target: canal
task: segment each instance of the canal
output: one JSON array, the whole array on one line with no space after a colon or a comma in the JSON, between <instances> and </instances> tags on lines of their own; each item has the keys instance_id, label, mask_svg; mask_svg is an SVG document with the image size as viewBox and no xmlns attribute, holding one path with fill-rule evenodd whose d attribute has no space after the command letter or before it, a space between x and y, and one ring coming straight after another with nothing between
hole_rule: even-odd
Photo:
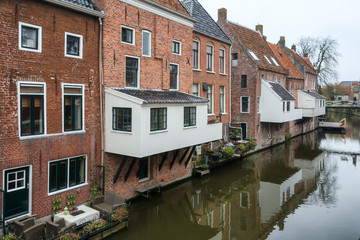
<instances>
[{"instance_id":1,"label":"canal","mask_svg":"<svg viewBox=\"0 0 360 240\"><path fill-rule=\"evenodd\" d=\"M330 134L316 131L293 139L289 142L250 156L240 161L236 161L218 169L213 170L210 176L192 179L165 191L161 197L154 195L151 200L139 199L133 202L131 208L131 220L127 229L107 238L124 240L141 239L157 240L166 239L227 239L231 240L272 239L360 239L360 155L360 140L359 117L348 118L348 130L346 134ZM336 122L344 116L332 114L329 119Z\"/></svg>"}]
</instances>

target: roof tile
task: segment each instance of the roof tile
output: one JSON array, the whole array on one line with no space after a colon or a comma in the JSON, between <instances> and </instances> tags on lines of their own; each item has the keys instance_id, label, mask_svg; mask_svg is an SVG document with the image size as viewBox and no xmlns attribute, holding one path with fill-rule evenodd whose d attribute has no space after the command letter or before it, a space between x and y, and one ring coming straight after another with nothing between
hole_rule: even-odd
<instances>
[{"instance_id":1,"label":"roof tile","mask_svg":"<svg viewBox=\"0 0 360 240\"><path fill-rule=\"evenodd\" d=\"M161 4L173 9L182 13L188 15L187 11L184 8L180 3L178 0L151 0Z\"/></svg>"},{"instance_id":2,"label":"roof tile","mask_svg":"<svg viewBox=\"0 0 360 240\"><path fill-rule=\"evenodd\" d=\"M272 88L276 94L282 98L282 100L295 100L294 96L288 91L280 84L275 82L267 81L266 81Z\"/></svg>"},{"instance_id":3,"label":"roof tile","mask_svg":"<svg viewBox=\"0 0 360 240\"><path fill-rule=\"evenodd\" d=\"M92 1L93 0L62 0L60 1L67 2L78 5L82 7L86 8L90 10L100 11Z\"/></svg>"}]
</instances>

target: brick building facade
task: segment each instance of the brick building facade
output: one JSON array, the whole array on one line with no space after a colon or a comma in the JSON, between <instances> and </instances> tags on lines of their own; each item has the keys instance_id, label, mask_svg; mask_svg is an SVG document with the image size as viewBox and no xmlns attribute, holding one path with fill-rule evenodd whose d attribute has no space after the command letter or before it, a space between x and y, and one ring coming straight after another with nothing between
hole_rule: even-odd
<instances>
[{"instance_id":1,"label":"brick building facade","mask_svg":"<svg viewBox=\"0 0 360 240\"><path fill-rule=\"evenodd\" d=\"M99 144L100 140L99 67L99 18L104 16L95 6L86 1L60 6L48 1L15 1L5 0L0 2L0 36L1 40L0 47L0 123L2 127L0 132L1 188L5 190L4 197L4 210L6 219L25 214L37 213L39 217L55 213L53 200L62 198L62 209L67 195L76 193L76 205L86 202L90 195L89 186L96 173L100 158Z\"/></svg>"}]
</instances>

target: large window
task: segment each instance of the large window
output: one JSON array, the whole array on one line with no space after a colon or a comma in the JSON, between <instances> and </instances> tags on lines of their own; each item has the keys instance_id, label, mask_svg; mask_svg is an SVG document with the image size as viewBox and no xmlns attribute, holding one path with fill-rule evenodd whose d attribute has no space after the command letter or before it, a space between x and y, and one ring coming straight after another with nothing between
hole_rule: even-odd
<instances>
[{"instance_id":1,"label":"large window","mask_svg":"<svg viewBox=\"0 0 360 240\"><path fill-rule=\"evenodd\" d=\"M167 129L167 109L165 108L151 108L150 125L150 130L153 131L163 130Z\"/></svg>"},{"instance_id":2,"label":"large window","mask_svg":"<svg viewBox=\"0 0 360 240\"><path fill-rule=\"evenodd\" d=\"M22 83L20 85L20 136L26 136L33 135L44 134L44 108L45 110L44 103L44 84Z\"/></svg>"},{"instance_id":3,"label":"large window","mask_svg":"<svg viewBox=\"0 0 360 240\"><path fill-rule=\"evenodd\" d=\"M206 62L206 67L207 71L208 71L212 72L213 70L213 46L211 45L207 45L206 50L207 48L207 50L206 54L207 53L206 57L207 55Z\"/></svg>"},{"instance_id":4,"label":"large window","mask_svg":"<svg viewBox=\"0 0 360 240\"><path fill-rule=\"evenodd\" d=\"M290 111L290 101L288 101L287 104L287 111Z\"/></svg>"},{"instance_id":5,"label":"large window","mask_svg":"<svg viewBox=\"0 0 360 240\"><path fill-rule=\"evenodd\" d=\"M65 56L70 57L78 58L82 58L83 44L83 37L80 35L69 33L65 32Z\"/></svg>"},{"instance_id":6,"label":"large window","mask_svg":"<svg viewBox=\"0 0 360 240\"><path fill-rule=\"evenodd\" d=\"M139 60L138 58L130 57L126 57L126 87L130 87L137 88L138 86L138 76L139 64Z\"/></svg>"},{"instance_id":7,"label":"large window","mask_svg":"<svg viewBox=\"0 0 360 240\"><path fill-rule=\"evenodd\" d=\"M77 157L60 160L49 162L49 193L54 192L77 186L86 183L86 156Z\"/></svg>"},{"instance_id":8,"label":"large window","mask_svg":"<svg viewBox=\"0 0 360 240\"><path fill-rule=\"evenodd\" d=\"M197 41L193 41L193 57L192 55L193 59L193 69L197 69L201 68L199 66L199 47L200 43Z\"/></svg>"},{"instance_id":9,"label":"large window","mask_svg":"<svg viewBox=\"0 0 360 240\"><path fill-rule=\"evenodd\" d=\"M176 64L170 64L170 89L176 89L174 90L178 89L178 67L180 67Z\"/></svg>"},{"instance_id":10,"label":"large window","mask_svg":"<svg viewBox=\"0 0 360 240\"><path fill-rule=\"evenodd\" d=\"M207 96L208 101L209 99L208 106L208 114L213 114L214 110L214 100L213 85L208 85Z\"/></svg>"},{"instance_id":11,"label":"large window","mask_svg":"<svg viewBox=\"0 0 360 240\"><path fill-rule=\"evenodd\" d=\"M250 103L249 101L249 97L241 97L241 113L249 113L250 111L250 106L249 108Z\"/></svg>"},{"instance_id":12,"label":"large window","mask_svg":"<svg viewBox=\"0 0 360 240\"><path fill-rule=\"evenodd\" d=\"M241 75L241 88L247 88L247 75Z\"/></svg>"},{"instance_id":13,"label":"large window","mask_svg":"<svg viewBox=\"0 0 360 240\"><path fill-rule=\"evenodd\" d=\"M192 86L193 91L192 89L192 94L195 96L200 96L200 90L199 83L193 83L193 88Z\"/></svg>"},{"instance_id":14,"label":"large window","mask_svg":"<svg viewBox=\"0 0 360 240\"><path fill-rule=\"evenodd\" d=\"M172 45L172 52L175 54L180 55L181 53L181 42L173 40Z\"/></svg>"},{"instance_id":15,"label":"large window","mask_svg":"<svg viewBox=\"0 0 360 240\"><path fill-rule=\"evenodd\" d=\"M113 130L116 130L130 132L132 131L132 109L130 108L113 108L113 122L112 127L113 125Z\"/></svg>"},{"instance_id":16,"label":"large window","mask_svg":"<svg viewBox=\"0 0 360 240\"><path fill-rule=\"evenodd\" d=\"M41 52L42 50L42 27L30 24L19 22L19 49L22 50L36 52Z\"/></svg>"},{"instance_id":17,"label":"large window","mask_svg":"<svg viewBox=\"0 0 360 240\"><path fill-rule=\"evenodd\" d=\"M220 113L223 113L221 114L225 113L225 86L220 86L219 91L219 97L220 103L219 101L220 107Z\"/></svg>"},{"instance_id":18,"label":"large window","mask_svg":"<svg viewBox=\"0 0 360 240\"><path fill-rule=\"evenodd\" d=\"M135 39L135 33L134 29L124 26L122 26L121 29L121 40L123 43L134 44L135 44L134 37Z\"/></svg>"},{"instance_id":19,"label":"large window","mask_svg":"<svg viewBox=\"0 0 360 240\"><path fill-rule=\"evenodd\" d=\"M225 49L220 49L219 52L219 66L220 64L219 69L221 74L225 74Z\"/></svg>"},{"instance_id":20,"label":"large window","mask_svg":"<svg viewBox=\"0 0 360 240\"><path fill-rule=\"evenodd\" d=\"M146 157L144 158L143 158L138 161L139 163L138 177L140 181L144 181L150 178L150 157Z\"/></svg>"},{"instance_id":21,"label":"large window","mask_svg":"<svg viewBox=\"0 0 360 240\"><path fill-rule=\"evenodd\" d=\"M73 131L82 130L83 128L83 86L81 85L64 85L63 87L64 109L64 131Z\"/></svg>"},{"instance_id":22,"label":"large window","mask_svg":"<svg viewBox=\"0 0 360 240\"><path fill-rule=\"evenodd\" d=\"M151 32L145 30L141 33L143 34L142 37L142 55L144 56L151 57Z\"/></svg>"},{"instance_id":23,"label":"large window","mask_svg":"<svg viewBox=\"0 0 360 240\"><path fill-rule=\"evenodd\" d=\"M196 124L196 107L184 107L184 127L195 126Z\"/></svg>"}]
</instances>

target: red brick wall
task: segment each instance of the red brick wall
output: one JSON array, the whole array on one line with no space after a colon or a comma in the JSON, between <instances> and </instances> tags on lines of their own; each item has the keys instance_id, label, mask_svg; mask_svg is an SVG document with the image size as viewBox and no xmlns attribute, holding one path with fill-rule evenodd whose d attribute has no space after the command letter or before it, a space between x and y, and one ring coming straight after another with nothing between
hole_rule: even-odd
<instances>
[{"instance_id":1,"label":"red brick wall","mask_svg":"<svg viewBox=\"0 0 360 240\"><path fill-rule=\"evenodd\" d=\"M32 213L37 213L39 217L52 213L52 200L61 197L65 200L65 196L71 193L78 192L76 199L77 204L85 202L89 196L89 186L87 186L52 196L48 196L48 161L80 155L87 155L87 174L89 184L93 171L97 170L95 166L99 164L100 154L100 132L98 62L99 24L97 18L86 15L53 5L38 1L21 0L17 1L4 0L0 2L0 23L2 27L0 31L0 110L0 123L1 127L0 136L1 176L4 169L27 165L32 165ZM46 116L47 134L33 139L20 139L18 121L18 93L17 84L18 80L33 82L46 82ZM62 90L61 83L71 83L84 84L85 120L85 132L77 134L62 134ZM18 31L19 21L40 26L42 27L42 53L37 53L19 50L18 45ZM83 59L64 57L64 48L65 32L83 35Z\"/></svg>"}]
</instances>

